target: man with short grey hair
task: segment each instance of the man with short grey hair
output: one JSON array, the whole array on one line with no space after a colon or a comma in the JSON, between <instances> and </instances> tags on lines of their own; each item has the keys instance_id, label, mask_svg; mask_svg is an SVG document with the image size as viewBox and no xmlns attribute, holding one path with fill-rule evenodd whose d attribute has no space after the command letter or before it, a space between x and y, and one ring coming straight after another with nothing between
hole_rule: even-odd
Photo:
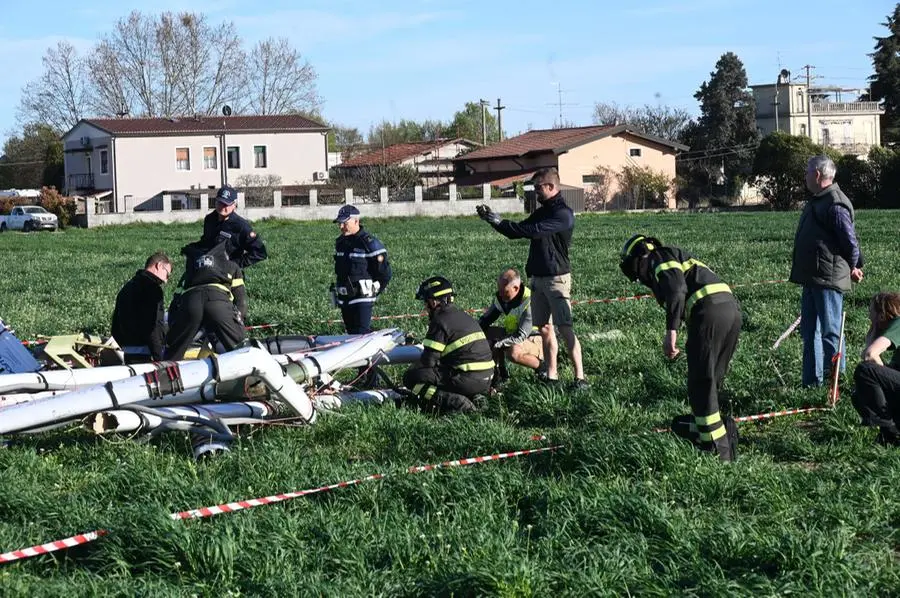
<instances>
[{"instance_id":1,"label":"man with short grey hair","mask_svg":"<svg viewBox=\"0 0 900 598\"><path fill-rule=\"evenodd\" d=\"M861 253L854 225L855 213L851 202L834 181L836 170L833 160L820 154L808 160L805 185L812 195L804 208L795 234L790 281L802 286L800 327L803 344L802 383L804 387L822 385L825 364L831 364L839 350L841 317L843 309L843 293L851 289L851 282L859 282L863 278ZM838 366L842 372L846 362L842 359Z\"/></svg>"}]
</instances>

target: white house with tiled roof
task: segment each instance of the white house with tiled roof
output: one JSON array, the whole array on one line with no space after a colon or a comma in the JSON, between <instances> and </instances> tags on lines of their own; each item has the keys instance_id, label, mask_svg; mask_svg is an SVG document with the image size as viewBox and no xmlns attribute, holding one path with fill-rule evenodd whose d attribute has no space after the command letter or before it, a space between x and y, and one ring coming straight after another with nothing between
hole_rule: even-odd
<instances>
[{"instance_id":1,"label":"white house with tiled roof","mask_svg":"<svg viewBox=\"0 0 900 598\"><path fill-rule=\"evenodd\" d=\"M207 192L226 183L233 184L243 175L277 175L285 186L318 182L328 172L326 126L298 115L272 115L268 116L206 116L170 118L83 119L63 136L66 193L110 198L110 211L119 212L130 211L131 206L141 206L171 191L200 190Z\"/></svg>"}]
</instances>

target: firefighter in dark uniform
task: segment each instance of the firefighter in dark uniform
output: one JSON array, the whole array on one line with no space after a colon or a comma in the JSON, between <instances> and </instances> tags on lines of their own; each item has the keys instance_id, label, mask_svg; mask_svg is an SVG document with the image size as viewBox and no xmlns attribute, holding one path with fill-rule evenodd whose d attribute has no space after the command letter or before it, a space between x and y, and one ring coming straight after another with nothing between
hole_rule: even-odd
<instances>
[{"instance_id":1,"label":"firefighter in dark uniform","mask_svg":"<svg viewBox=\"0 0 900 598\"><path fill-rule=\"evenodd\" d=\"M736 455L737 433L731 417L722 418L719 408L718 393L737 345L742 320L739 307L729 287L707 266L680 248L664 246L655 238L636 235L627 241L621 252L620 270L632 281L638 281L651 289L658 303L666 309L666 332L663 343L663 353L672 360L680 353L676 347L677 333L683 321L687 322L686 348L688 367L688 394L692 415L676 417L672 426L673 432L692 441L699 449L716 453L722 461L732 461Z\"/></svg>"},{"instance_id":2,"label":"firefighter in dark uniform","mask_svg":"<svg viewBox=\"0 0 900 598\"><path fill-rule=\"evenodd\" d=\"M346 205L341 207L334 222L340 226L341 235L335 241L334 265L336 282L331 288L333 302L340 310L347 334L365 334L371 332L371 320L373 307L377 298L385 289L392 277L392 271L384 245L374 235L363 229L360 223L360 211L352 205Z\"/></svg>"},{"instance_id":3,"label":"firefighter in dark uniform","mask_svg":"<svg viewBox=\"0 0 900 598\"><path fill-rule=\"evenodd\" d=\"M216 208L205 217L203 225L203 233L199 243L204 248L211 249L223 241L227 243L228 259L235 262L240 268L245 268L268 258L266 246L247 220L235 213L235 203L237 199L237 190L227 185L218 190L216 197Z\"/></svg>"},{"instance_id":4,"label":"firefighter in dark uniform","mask_svg":"<svg viewBox=\"0 0 900 598\"><path fill-rule=\"evenodd\" d=\"M166 328L163 287L171 274L172 266L170 258L164 252L156 252L146 260L144 269L140 270L122 287L117 296L111 324L112 336L123 350L125 364L144 363L162 360L164 355Z\"/></svg>"},{"instance_id":5,"label":"firefighter in dark uniform","mask_svg":"<svg viewBox=\"0 0 900 598\"><path fill-rule=\"evenodd\" d=\"M424 348L420 363L409 368L403 378L403 384L417 396L418 406L422 409L439 413L458 412L468 413L477 410L472 400L476 395L489 393L494 366L490 345L476 320L453 304L454 293L450 281L437 275L422 282L416 294L416 299L424 301L429 317L429 327L423 344Z\"/></svg>"},{"instance_id":6,"label":"firefighter in dark uniform","mask_svg":"<svg viewBox=\"0 0 900 598\"><path fill-rule=\"evenodd\" d=\"M181 250L186 259L186 270L183 280L183 290L170 315L170 326L167 338L166 360L181 360L201 327L208 333L214 334L228 352L244 344L246 336L242 315L235 301L235 293L244 294L243 283L234 282L242 274L238 265L228 259L227 244L223 242L208 250L198 244L191 244ZM236 302L245 304L245 299Z\"/></svg>"}]
</instances>

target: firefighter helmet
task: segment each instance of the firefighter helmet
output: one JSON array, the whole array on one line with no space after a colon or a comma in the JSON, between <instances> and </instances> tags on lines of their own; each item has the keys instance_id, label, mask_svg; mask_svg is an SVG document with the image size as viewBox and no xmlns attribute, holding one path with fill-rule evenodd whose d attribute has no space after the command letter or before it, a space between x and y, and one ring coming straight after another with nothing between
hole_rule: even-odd
<instances>
[{"instance_id":1,"label":"firefighter helmet","mask_svg":"<svg viewBox=\"0 0 900 598\"><path fill-rule=\"evenodd\" d=\"M622 248L620 255L620 270L632 281L638 280L638 266L639 260L661 245L658 239L639 234L636 234L629 239Z\"/></svg>"},{"instance_id":2,"label":"firefighter helmet","mask_svg":"<svg viewBox=\"0 0 900 598\"><path fill-rule=\"evenodd\" d=\"M429 299L442 300L446 299L451 300L454 295L452 284L448 279L440 276L434 276L423 281L420 285L414 297L418 300L424 301Z\"/></svg>"}]
</instances>

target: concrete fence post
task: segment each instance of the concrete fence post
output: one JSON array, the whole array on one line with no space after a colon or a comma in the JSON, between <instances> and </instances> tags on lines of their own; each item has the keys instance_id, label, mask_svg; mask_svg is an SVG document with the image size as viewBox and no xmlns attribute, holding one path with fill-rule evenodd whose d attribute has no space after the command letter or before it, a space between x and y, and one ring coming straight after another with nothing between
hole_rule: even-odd
<instances>
[{"instance_id":1,"label":"concrete fence post","mask_svg":"<svg viewBox=\"0 0 900 598\"><path fill-rule=\"evenodd\" d=\"M318 204L318 189L309 189L309 207L316 207Z\"/></svg>"},{"instance_id":2,"label":"concrete fence post","mask_svg":"<svg viewBox=\"0 0 900 598\"><path fill-rule=\"evenodd\" d=\"M168 194L164 194L162 197L162 213L170 213L172 210L172 196Z\"/></svg>"},{"instance_id":3,"label":"concrete fence post","mask_svg":"<svg viewBox=\"0 0 900 598\"><path fill-rule=\"evenodd\" d=\"M414 189L414 203L423 203L423 187L417 184Z\"/></svg>"}]
</instances>

